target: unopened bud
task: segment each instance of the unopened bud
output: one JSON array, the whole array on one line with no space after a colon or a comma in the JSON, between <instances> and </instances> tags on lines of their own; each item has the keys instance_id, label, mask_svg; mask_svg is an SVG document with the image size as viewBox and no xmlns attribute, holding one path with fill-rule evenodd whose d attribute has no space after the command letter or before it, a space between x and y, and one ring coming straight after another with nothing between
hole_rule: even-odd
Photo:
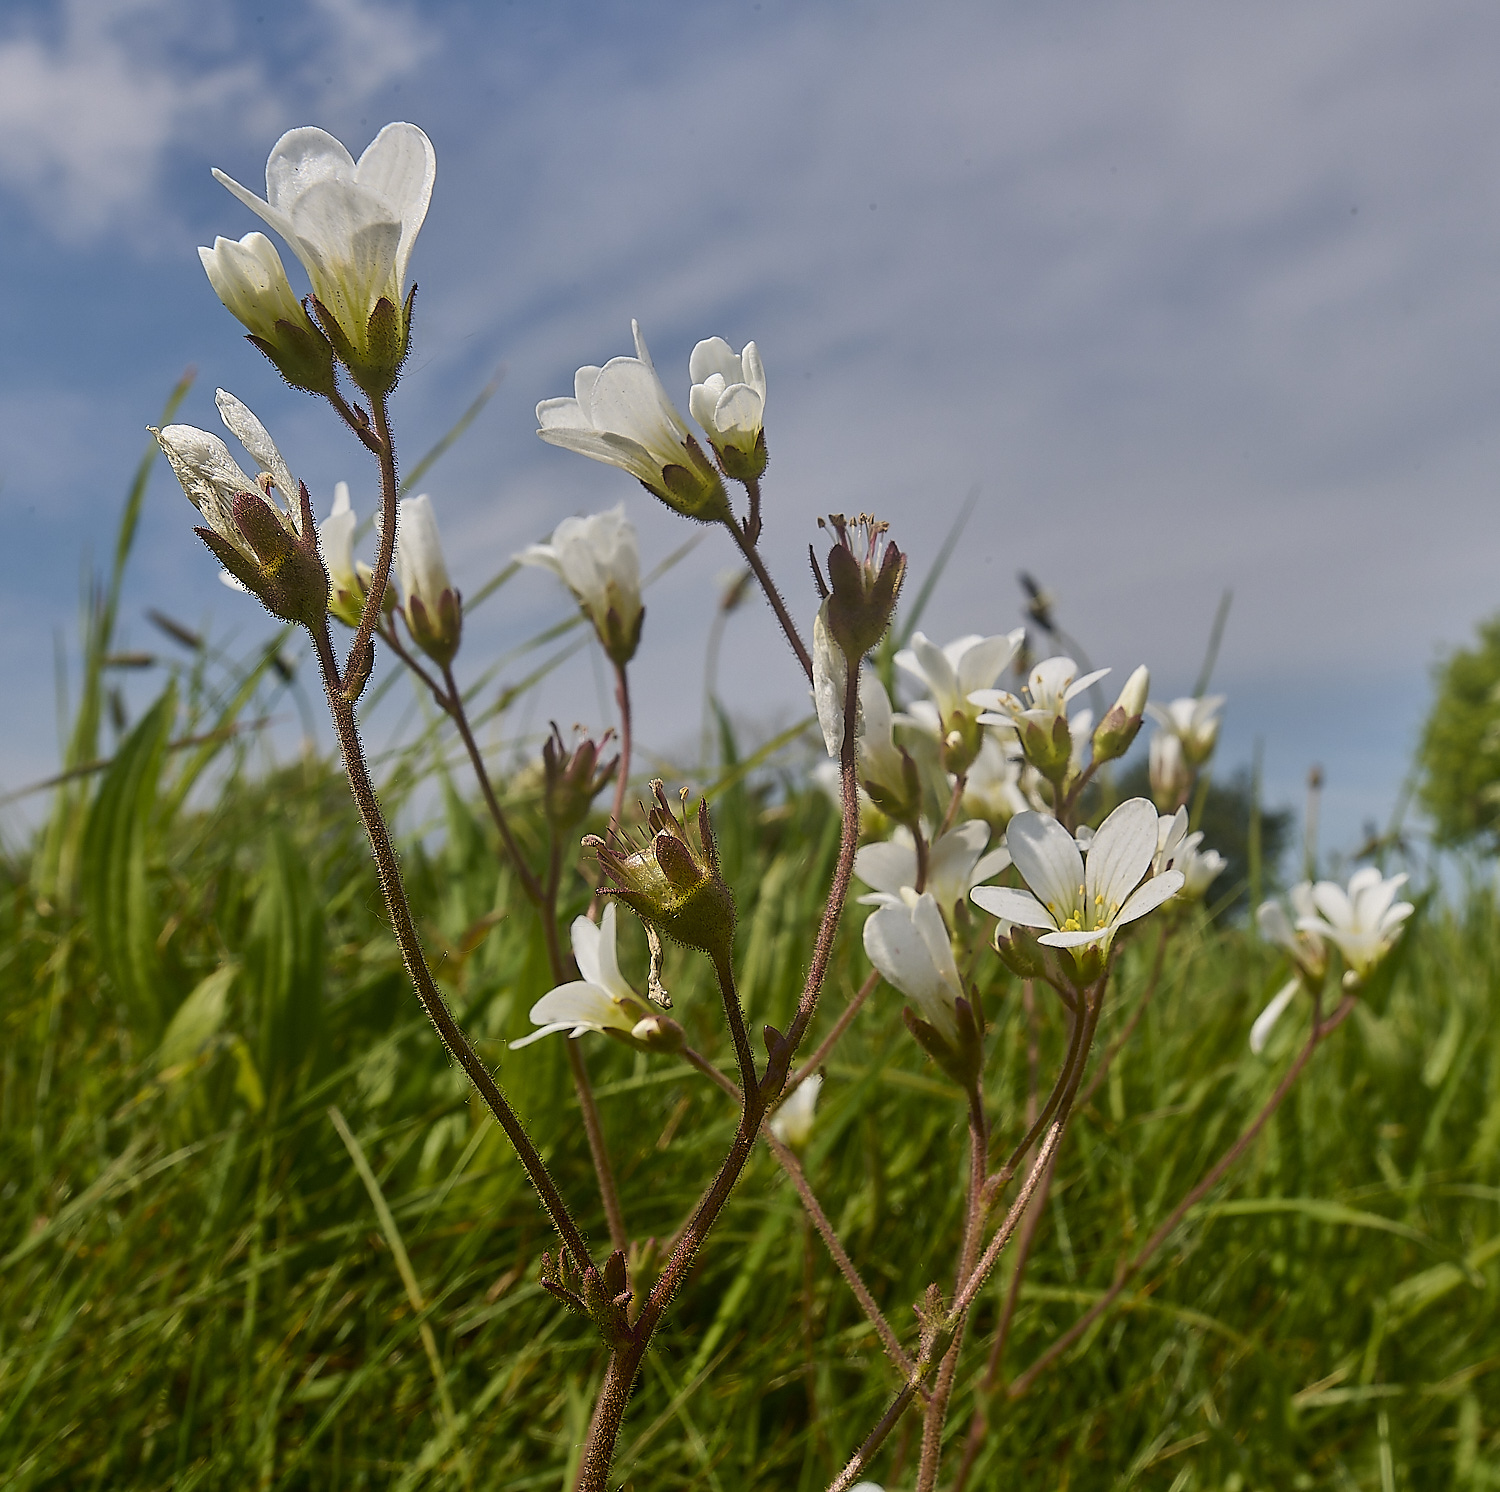
<instances>
[{"instance_id":1,"label":"unopened bud","mask_svg":"<svg viewBox=\"0 0 1500 1492\"><path fill-rule=\"evenodd\" d=\"M544 795L545 811L550 826L558 837L565 836L585 820L594 799L613 776L617 765L617 757L600 764L600 745L585 735L570 753L557 726L553 721L550 734L543 744Z\"/></svg>"},{"instance_id":2,"label":"unopened bud","mask_svg":"<svg viewBox=\"0 0 1500 1492\"><path fill-rule=\"evenodd\" d=\"M1121 757L1129 749L1140 729L1149 688L1149 671L1143 664L1131 674L1114 705L1106 714L1094 732L1093 743L1093 759L1096 766Z\"/></svg>"}]
</instances>

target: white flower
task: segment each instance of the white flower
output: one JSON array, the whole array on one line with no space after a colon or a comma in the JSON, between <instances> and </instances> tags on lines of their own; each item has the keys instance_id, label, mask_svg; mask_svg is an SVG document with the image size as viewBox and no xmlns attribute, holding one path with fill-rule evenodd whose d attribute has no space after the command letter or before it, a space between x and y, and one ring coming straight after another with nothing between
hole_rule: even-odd
<instances>
[{"instance_id":1,"label":"white flower","mask_svg":"<svg viewBox=\"0 0 1500 1492\"><path fill-rule=\"evenodd\" d=\"M414 641L444 668L451 662L459 646L462 619L461 598L450 579L443 554L435 515L429 495L423 494L398 502L394 561L403 594L403 614Z\"/></svg>"},{"instance_id":2,"label":"white flower","mask_svg":"<svg viewBox=\"0 0 1500 1492\"><path fill-rule=\"evenodd\" d=\"M925 889L931 892L943 913L951 915L956 904L968 894L971 888L1000 874L1012 863L1010 853L1003 847L984 854L990 835L989 824L976 818L955 827L930 845ZM863 845L856 852L852 873L873 890L858 899L863 905L888 906L903 904L905 890L914 890L917 870L917 856L914 838L909 829L899 827L890 840Z\"/></svg>"},{"instance_id":3,"label":"white flower","mask_svg":"<svg viewBox=\"0 0 1500 1492\"><path fill-rule=\"evenodd\" d=\"M1415 907L1409 902L1395 903L1395 896L1408 877L1404 874L1385 879L1376 867L1364 867L1352 876L1346 889L1333 882L1321 881L1312 888L1312 899L1320 916L1300 916L1296 928L1337 945L1356 981L1363 981L1388 953Z\"/></svg>"},{"instance_id":4,"label":"white flower","mask_svg":"<svg viewBox=\"0 0 1500 1492\"><path fill-rule=\"evenodd\" d=\"M768 1128L779 1141L795 1149L801 1149L809 1142L813 1130L816 1104L823 1081L822 1075L814 1073L803 1080L781 1104L768 1122Z\"/></svg>"},{"instance_id":5,"label":"white flower","mask_svg":"<svg viewBox=\"0 0 1500 1492\"><path fill-rule=\"evenodd\" d=\"M1148 704L1147 711L1162 729L1179 739L1186 763L1193 768L1201 766L1213 752L1220 729L1219 713L1227 698L1223 695L1212 695L1199 698L1181 697L1166 705Z\"/></svg>"},{"instance_id":6,"label":"white flower","mask_svg":"<svg viewBox=\"0 0 1500 1492\"><path fill-rule=\"evenodd\" d=\"M1023 758L1009 733L1002 734L986 729L977 758L966 776L963 801L963 809L972 815L982 817L996 825L1004 825L1014 814L1026 811L1029 804L1021 785Z\"/></svg>"},{"instance_id":7,"label":"white flower","mask_svg":"<svg viewBox=\"0 0 1500 1492\"><path fill-rule=\"evenodd\" d=\"M989 689L1024 640L1024 628L1007 634L987 637L966 635L940 648L919 632L912 634L911 647L896 653L896 664L924 685L933 699L914 702L907 712L912 721L941 741L979 716L979 709L970 699L971 694Z\"/></svg>"},{"instance_id":8,"label":"white flower","mask_svg":"<svg viewBox=\"0 0 1500 1492\"><path fill-rule=\"evenodd\" d=\"M955 1001L964 996L947 929L936 901L929 891L918 897L909 889L900 904L880 907L866 920L862 939L867 956L883 978L913 1002L923 1018L950 1044L958 1040Z\"/></svg>"},{"instance_id":9,"label":"white flower","mask_svg":"<svg viewBox=\"0 0 1500 1492\"><path fill-rule=\"evenodd\" d=\"M336 482L333 507L329 515L318 525L319 545L330 586L329 610L352 627L358 625L369 573L361 573L364 567L357 567L353 554L353 543L358 521L351 505L347 481Z\"/></svg>"},{"instance_id":10,"label":"white flower","mask_svg":"<svg viewBox=\"0 0 1500 1492\"><path fill-rule=\"evenodd\" d=\"M343 145L328 132L311 126L293 129L279 139L267 160L265 201L215 168L214 177L278 233L301 261L309 277L316 302L333 324L324 329L340 333L357 363L371 362L371 368L351 367L351 371L372 376L394 356L397 367L406 347L405 284L412 248L427 213L435 175L435 153L424 131L408 123L386 124L356 163ZM372 339L371 321L382 299L389 304L400 348L371 345L382 338L378 330Z\"/></svg>"},{"instance_id":11,"label":"white flower","mask_svg":"<svg viewBox=\"0 0 1500 1492\"><path fill-rule=\"evenodd\" d=\"M1264 901L1257 910L1256 921L1263 937L1290 953L1299 973L1282 988L1265 1007L1252 1025L1249 1044L1256 1055L1264 1049L1273 1027L1302 984L1314 989L1321 986L1326 972L1327 953L1316 915L1318 908L1312 883L1305 881L1292 886L1288 895L1296 921L1295 925L1280 902L1273 900Z\"/></svg>"},{"instance_id":12,"label":"white flower","mask_svg":"<svg viewBox=\"0 0 1500 1492\"><path fill-rule=\"evenodd\" d=\"M1158 731L1151 739L1149 746L1149 777L1153 798L1159 808L1169 811L1183 803L1192 785L1192 771L1187 763L1179 737L1167 731Z\"/></svg>"},{"instance_id":13,"label":"white flower","mask_svg":"<svg viewBox=\"0 0 1500 1492\"><path fill-rule=\"evenodd\" d=\"M209 280L224 305L256 336L273 343L277 336L277 321L285 321L300 328L307 316L291 287L276 248L266 236L256 230L237 241L218 236L211 248L201 246L198 251Z\"/></svg>"},{"instance_id":14,"label":"white flower","mask_svg":"<svg viewBox=\"0 0 1500 1492\"><path fill-rule=\"evenodd\" d=\"M196 530L225 567L230 583L259 597L276 616L314 626L326 610L328 583L311 534L304 537L304 525L311 527L311 505L260 421L235 397L219 389L217 402L221 417L262 470L253 479L242 470L219 437L185 424L152 431L186 494L203 515L209 527Z\"/></svg>"},{"instance_id":15,"label":"white flower","mask_svg":"<svg viewBox=\"0 0 1500 1492\"><path fill-rule=\"evenodd\" d=\"M1273 900L1264 901L1257 910L1257 923L1263 937L1287 951L1314 983L1321 981L1326 968L1326 951L1322 937L1317 932L1306 928L1306 924L1316 920L1317 907L1311 883L1304 881L1293 886L1288 894L1296 921L1295 926L1280 903Z\"/></svg>"},{"instance_id":16,"label":"white flower","mask_svg":"<svg viewBox=\"0 0 1500 1492\"><path fill-rule=\"evenodd\" d=\"M1181 895L1184 901L1200 900L1228 863L1216 850L1199 850L1203 839L1202 831L1188 832L1189 817L1186 808L1179 808L1174 815L1162 815L1159 820L1158 845L1153 862L1153 876L1173 868L1181 871L1185 879Z\"/></svg>"},{"instance_id":17,"label":"white flower","mask_svg":"<svg viewBox=\"0 0 1500 1492\"><path fill-rule=\"evenodd\" d=\"M724 339L716 337L698 342L691 355L689 367L692 384L689 397L689 413L701 425L729 475L741 480L757 478L764 471L766 456L763 427L766 387L764 369L755 342L749 342L738 355Z\"/></svg>"},{"instance_id":18,"label":"white flower","mask_svg":"<svg viewBox=\"0 0 1500 1492\"><path fill-rule=\"evenodd\" d=\"M1075 959L1090 947L1105 955L1120 927L1147 914L1180 891L1185 879L1177 869L1146 879L1157 846L1158 816L1147 799L1128 799L1107 817L1089 842L1086 865L1078 843L1053 817L1033 812L1018 814L1009 823L1005 843L1030 891L982 885L969 894L975 903L1007 923L1045 930L1038 941L1046 945L1075 950Z\"/></svg>"},{"instance_id":19,"label":"white flower","mask_svg":"<svg viewBox=\"0 0 1500 1492\"><path fill-rule=\"evenodd\" d=\"M607 901L599 925L580 915L572 924L571 942L582 979L555 987L534 1004L528 1017L542 1029L509 1043L514 1050L559 1031L568 1031L575 1038L587 1031L635 1034L638 1026L656 1020L648 1005L624 979L619 970L616 951L616 904Z\"/></svg>"},{"instance_id":20,"label":"white flower","mask_svg":"<svg viewBox=\"0 0 1500 1492\"><path fill-rule=\"evenodd\" d=\"M606 652L617 664L627 664L638 646L644 612L641 597L640 565L636 531L627 517L623 502L612 509L583 518L569 517L560 522L548 544L533 544L515 556L521 563L547 568L562 579L592 623Z\"/></svg>"},{"instance_id":21,"label":"white flower","mask_svg":"<svg viewBox=\"0 0 1500 1492\"><path fill-rule=\"evenodd\" d=\"M983 709L977 718L983 724L1015 729L1029 761L1049 780L1055 780L1075 769L1081 754L1075 747L1067 709L1071 701L1108 673L1108 669L1097 670L1078 679L1075 661L1060 655L1040 662L1030 672L1022 697L1000 690L982 689L970 694L971 703ZM1088 732L1081 727L1076 733L1084 739ZM1081 712L1077 723L1082 726L1084 718ZM1092 726L1091 712L1086 721Z\"/></svg>"},{"instance_id":22,"label":"white flower","mask_svg":"<svg viewBox=\"0 0 1500 1492\"><path fill-rule=\"evenodd\" d=\"M721 480L670 400L657 374L637 322L631 321L637 356L613 358L602 367L580 367L575 377L575 397L546 399L537 404L538 433L544 441L623 469L681 515L707 522L733 520Z\"/></svg>"}]
</instances>

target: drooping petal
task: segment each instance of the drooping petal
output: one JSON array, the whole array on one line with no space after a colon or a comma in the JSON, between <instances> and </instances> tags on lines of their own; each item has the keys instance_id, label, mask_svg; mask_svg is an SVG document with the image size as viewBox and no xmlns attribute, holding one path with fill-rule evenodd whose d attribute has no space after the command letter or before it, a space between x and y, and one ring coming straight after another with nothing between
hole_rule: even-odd
<instances>
[{"instance_id":1,"label":"drooping petal","mask_svg":"<svg viewBox=\"0 0 1500 1492\"><path fill-rule=\"evenodd\" d=\"M261 422L241 401L227 391L219 388L216 392L216 404L225 425L233 433L261 470L269 473L295 528L300 531L299 488L279 450Z\"/></svg>"},{"instance_id":2,"label":"drooping petal","mask_svg":"<svg viewBox=\"0 0 1500 1492\"><path fill-rule=\"evenodd\" d=\"M828 603L824 601L816 616L813 628L814 701L828 756L840 759L845 732L845 702L848 680L848 661L834 639L826 617Z\"/></svg>"},{"instance_id":3,"label":"drooping petal","mask_svg":"<svg viewBox=\"0 0 1500 1492\"><path fill-rule=\"evenodd\" d=\"M1299 989L1299 981L1293 978L1271 1000L1256 1019L1250 1031L1249 1043L1252 1053L1258 1055L1264 1050L1272 1029Z\"/></svg>"}]
</instances>

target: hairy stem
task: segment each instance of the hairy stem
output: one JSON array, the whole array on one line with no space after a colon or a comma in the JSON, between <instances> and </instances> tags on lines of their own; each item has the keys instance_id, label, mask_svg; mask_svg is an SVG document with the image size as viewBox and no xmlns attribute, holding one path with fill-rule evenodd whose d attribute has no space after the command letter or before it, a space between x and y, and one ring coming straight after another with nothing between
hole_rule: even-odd
<instances>
[{"instance_id":1,"label":"hairy stem","mask_svg":"<svg viewBox=\"0 0 1500 1492\"><path fill-rule=\"evenodd\" d=\"M344 675L339 681L341 690L347 690L350 684L362 671L372 634L381 617L394 554L396 531L398 485L394 444L389 425L386 401L383 395L372 399L373 433L375 444L366 439L359 422L352 419L352 410L345 414L346 420L377 458L381 488L381 520L376 564L351 646L347 655Z\"/></svg>"},{"instance_id":2,"label":"hairy stem","mask_svg":"<svg viewBox=\"0 0 1500 1492\"><path fill-rule=\"evenodd\" d=\"M759 1087L753 1054L751 1049L729 956L725 954L713 958L715 970L727 1021L729 1025L739 1070L742 1090L747 1094Z\"/></svg>"},{"instance_id":3,"label":"hairy stem","mask_svg":"<svg viewBox=\"0 0 1500 1492\"><path fill-rule=\"evenodd\" d=\"M955 1293L974 1271L983 1230L987 1137L982 1099L977 1084L968 1093L970 1129L970 1174L964 1231L955 1279ZM934 1492L941 1459L943 1430L962 1345L966 1318L959 1318L952 1339L941 1361L933 1390L924 1412L917 1492Z\"/></svg>"},{"instance_id":4,"label":"hairy stem","mask_svg":"<svg viewBox=\"0 0 1500 1492\"><path fill-rule=\"evenodd\" d=\"M749 540L737 521L730 517L725 525L731 534L776 615L781 627L809 682L814 678L811 658L790 616L784 601L764 564L754 543Z\"/></svg>"},{"instance_id":5,"label":"hairy stem","mask_svg":"<svg viewBox=\"0 0 1500 1492\"><path fill-rule=\"evenodd\" d=\"M514 1147L561 1238L582 1269L595 1269L579 1228L520 1121L453 1018L427 966L404 889L397 860L367 768L351 702L344 695L325 618L312 634L338 739L354 800L367 834L395 936L422 1006L451 1055L459 1062Z\"/></svg>"},{"instance_id":6,"label":"hairy stem","mask_svg":"<svg viewBox=\"0 0 1500 1492\"><path fill-rule=\"evenodd\" d=\"M787 1034L785 1064L779 1070L777 1086L812 1019L823 984L850 883L859 834L859 788L856 766L859 667L848 667L844 703L844 732L840 755L842 817L840 847L827 903L815 944L813 956L796 1015ZM778 1066L773 1059L767 1081Z\"/></svg>"},{"instance_id":7,"label":"hairy stem","mask_svg":"<svg viewBox=\"0 0 1500 1492\"><path fill-rule=\"evenodd\" d=\"M762 1136L797 1191L805 1211L812 1221L844 1279L879 1336L888 1355L903 1374L910 1378L915 1371L915 1367L841 1242L813 1192L797 1156L770 1131L765 1129Z\"/></svg>"},{"instance_id":8,"label":"hairy stem","mask_svg":"<svg viewBox=\"0 0 1500 1492\"><path fill-rule=\"evenodd\" d=\"M612 842L613 835L619 831L630 772L632 749L632 716L627 669L625 664L616 663L616 697L620 721L620 749L615 790L610 820L610 833L605 837Z\"/></svg>"},{"instance_id":9,"label":"hairy stem","mask_svg":"<svg viewBox=\"0 0 1500 1492\"><path fill-rule=\"evenodd\" d=\"M898 1393L892 1403L842 1472L829 1486L828 1492L846 1492L869 1465L875 1454L894 1428L916 1393L915 1385L909 1382Z\"/></svg>"},{"instance_id":10,"label":"hairy stem","mask_svg":"<svg viewBox=\"0 0 1500 1492\"><path fill-rule=\"evenodd\" d=\"M1309 1039L1257 1116L1224 1155L1183 1198L1130 1263L1124 1265L1110 1289L1073 1326L1046 1349L1011 1385L1007 1396L1018 1399L1046 1369L1089 1329L1116 1299L1177 1228L1188 1211L1218 1183L1248 1149L1294 1085L1321 1042L1345 1020L1354 1007L1357 996L1348 994L1326 1022L1316 1018Z\"/></svg>"},{"instance_id":11,"label":"hairy stem","mask_svg":"<svg viewBox=\"0 0 1500 1492\"><path fill-rule=\"evenodd\" d=\"M834 1025L811 1055L788 1079L783 1094L783 1100L821 1067L834 1047L848 1028L869 996L879 983L880 974L873 969L836 1020Z\"/></svg>"}]
</instances>

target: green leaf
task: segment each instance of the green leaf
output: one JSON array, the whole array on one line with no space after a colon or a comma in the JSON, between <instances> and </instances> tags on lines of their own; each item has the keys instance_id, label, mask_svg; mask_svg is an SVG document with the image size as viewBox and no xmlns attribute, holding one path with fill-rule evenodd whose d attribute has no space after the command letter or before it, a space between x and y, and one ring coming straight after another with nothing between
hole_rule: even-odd
<instances>
[{"instance_id":1,"label":"green leaf","mask_svg":"<svg viewBox=\"0 0 1500 1492\"><path fill-rule=\"evenodd\" d=\"M175 1003L163 975L157 944L161 923L151 899L147 871L149 841L164 749L176 713L176 686L168 687L127 738L102 780L84 826L80 886L101 963L129 1007L138 1032L154 1045Z\"/></svg>"},{"instance_id":2,"label":"green leaf","mask_svg":"<svg viewBox=\"0 0 1500 1492\"><path fill-rule=\"evenodd\" d=\"M205 977L191 992L170 1020L156 1058L162 1072L195 1061L207 1044L222 1029L227 1012L229 991L239 970L237 965L227 964Z\"/></svg>"}]
</instances>

